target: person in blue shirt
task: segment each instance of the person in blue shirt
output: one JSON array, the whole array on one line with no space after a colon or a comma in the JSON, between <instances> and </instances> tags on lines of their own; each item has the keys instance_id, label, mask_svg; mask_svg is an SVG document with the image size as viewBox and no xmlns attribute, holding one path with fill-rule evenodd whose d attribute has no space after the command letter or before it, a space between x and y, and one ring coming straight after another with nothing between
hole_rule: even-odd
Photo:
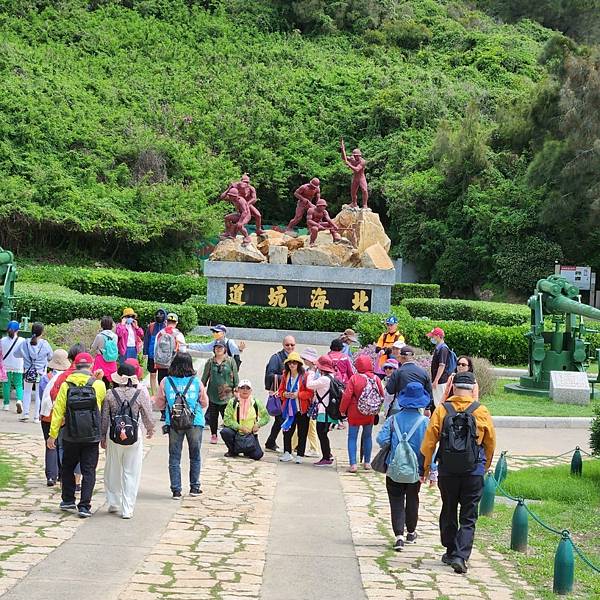
<instances>
[{"instance_id":1,"label":"person in blue shirt","mask_svg":"<svg viewBox=\"0 0 600 600\"><path fill-rule=\"evenodd\" d=\"M202 434L205 423L205 410L208 406L208 397L204 386L196 375L191 356L188 352L177 352L169 368L168 376L161 381L155 403L160 410L166 409L163 432L169 434L169 470L170 482L173 499L181 499L182 495L181 468L181 457L184 437L187 440L190 466L190 496L197 496L202 493L200 487L201 453ZM171 426L171 416L174 403L178 392L185 393L185 400L194 417L192 428L180 432Z\"/></svg>"},{"instance_id":2,"label":"person in blue shirt","mask_svg":"<svg viewBox=\"0 0 600 600\"><path fill-rule=\"evenodd\" d=\"M419 475L423 477L424 469L424 459L420 449L429 421L419 410L428 406L431 399L420 382L412 382L407 384L405 388L397 397L397 401L400 411L387 418L377 437L377 443L383 447L389 445L390 449L385 463L389 465L394 456L399 440L394 424L395 420L401 433L408 434L415 428L408 441L411 448L417 457L419 468ZM416 543L417 537L416 527L418 519L420 479L413 483L398 483L386 476L386 486L391 512L392 527L396 538L393 548L397 551L401 551L405 543ZM405 541L404 535L405 525L407 533Z\"/></svg>"}]
</instances>

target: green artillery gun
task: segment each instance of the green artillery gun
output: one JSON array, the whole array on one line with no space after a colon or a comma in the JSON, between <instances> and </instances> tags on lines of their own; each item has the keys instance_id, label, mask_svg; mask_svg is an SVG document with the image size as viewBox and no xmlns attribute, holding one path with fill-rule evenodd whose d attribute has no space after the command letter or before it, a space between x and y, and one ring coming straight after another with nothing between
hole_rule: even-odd
<instances>
[{"instance_id":1,"label":"green artillery gun","mask_svg":"<svg viewBox=\"0 0 600 600\"><path fill-rule=\"evenodd\" d=\"M550 384L550 371L577 371L586 372L592 353L585 339L586 332L597 332L586 328L583 317L600 321L600 310L581 302L578 288L569 283L564 277L552 275L547 278L538 280L534 293L529 299L527 304L531 311L531 329L526 334L529 344L529 374L521 377L519 384L506 384L505 389L512 392L540 395L548 395ZM553 325L553 331L545 331L547 316ZM598 355L600 361L600 349Z\"/></svg>"},{"instance_id":2,"label":"green artillery gun","mask_svg":"<svg viewBox=\"0 0 600 600\"><path fill-rule=\"evenodd\" d=\"M4 250L0 246L0 333L5 333L9 321L15 318L14 302L15 298L14 291L14 287L17 276L17 271L12 252ZM32 311L30 311L30 316L21 318L21 337L30 337L30 320Z\"/></svg>"}]
</instances>

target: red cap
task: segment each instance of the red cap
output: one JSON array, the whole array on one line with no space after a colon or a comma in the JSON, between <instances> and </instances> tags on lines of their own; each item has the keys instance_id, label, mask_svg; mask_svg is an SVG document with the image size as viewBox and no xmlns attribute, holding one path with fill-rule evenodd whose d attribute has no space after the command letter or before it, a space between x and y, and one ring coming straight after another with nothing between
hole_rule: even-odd
<instances>
[{"instance_id":1,"label":"red cap","mask_svg":"<svg viewBox=\"0 0 600 600\"><path fill-rule=\"evenodd\" d=\"M428 338L434 336L438 337L442 337L441 338L445 337L445 333L444 330L438 327L434 327L430 332L426 334Z\"/></svg>"},{"instance_id":2,"label":"red cap","mask_svg":"<svg viewBox=\"0 0 600 600\"><path fill-rule=\"evenodd\" d=\"M91 366L93 362L93 360L92 356L88 353L80 353L78 354L77 354L73 363L76 366L85 366L83 365Z\"/></svg>"},{"instance_id":3,"label":"red cap","mask_svg":"<svg viewBox=\"0 0 600 600\"><path fill-rule=\"evenodd\" d=\"M141 366L140 365L138 360L134 358L129 358L125 360L125 363L130 365L134 367L136 370L136 375L140 381L143 379L143 370Z\"/></svg>"},{"instance_id":4,"label":"red cap","mask_svg":"<svg viewBox=\"0 0 600 600\"><path fill-rule=\"evenodd\" d=\"M334 373L334 368L332 360L327 356L322 356L317 359L316 365L319 370L323 372L327 372Z\"/></svg>"}]
</instances>

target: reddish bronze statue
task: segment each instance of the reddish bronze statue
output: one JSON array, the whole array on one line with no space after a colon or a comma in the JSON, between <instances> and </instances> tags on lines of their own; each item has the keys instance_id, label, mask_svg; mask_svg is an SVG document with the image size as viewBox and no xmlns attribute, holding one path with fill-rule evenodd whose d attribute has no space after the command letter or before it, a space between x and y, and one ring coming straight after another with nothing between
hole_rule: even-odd
<instances>
[{"instance_id":1,"label":"reddish bronze statue","mask_svg":"<svg viewBox=\"0 0 600 600\"><path fill-rule=\"evenodd\" d=\"M256 232L258 236L264 233L262 227L262 216L260 212L256 207L257 199L256 189L250 184L250 179L248 175L244 174L239 181L231 183L227 189L220 197L222 199L226 199L227 193L233 188L237 189L239 195L247 202L252 220L253 217L256 225Z\"/></svg>"},{"instance_id":2,"label":"reddish bronze statue","mask_svg":"<svg viewBox=\"0 0 600 600\"><path fill-rule=\"evenodd\" d=\"M368 197L368 189L365 171L366 162L362 157L361 151L358 148L353 150L352 154L349 159L346 154L346 150L343 138L341 141L341 148L342 158L345 164L352 170L353 174L351 186L351 207L357 207L358 190L360 189L362 194L362 207L367 209Z\"/></svg>"},{"instance_id":3,"label":"reddish bronze statue","mask_svg":"<svg viewBox=\"0 0 600 600\"><path fill-rule=\"evenodd\" d=\"M245 225L251 220L251 214L249 204L239 193L237 188L231 186L225 193L223 199L232 203L237 210L237 212L229 214L225 216L225 229L224 238L235 238L238 233L243 235L243 244L248 244L251 240Z\"/></svg>"},{"instance_id":4,"label":"reddish bronze statue","mask_svg":"<svg viewBox=\"0 0 600 600\"><path fill-rule=\"evenodd\" d=\"M285 231L292 231L301 221L305 213L314 207L312 200L316 199L317 203L320 198L320 182L318 178L312 178L310 182L299 187L294 193L294 197L298 200L295 214L292 220L288 224Z\"/></svg>"},{"instance_id":5,"label":"reddish bronze statue","mask_svg":"<svg viewBox=\"0 0 600 600\"><path fill-rule=\"evenodd\" d=\"M320 197L314 206L311 206L308 211L307 216L307 225L310 235L309 245L313 246L316 241L319 231L329 230L332 236L334 242L340 241L341 237L335 224L331 219L326 209L327 205L326 201Z\"/></svg>"}]
</instances>

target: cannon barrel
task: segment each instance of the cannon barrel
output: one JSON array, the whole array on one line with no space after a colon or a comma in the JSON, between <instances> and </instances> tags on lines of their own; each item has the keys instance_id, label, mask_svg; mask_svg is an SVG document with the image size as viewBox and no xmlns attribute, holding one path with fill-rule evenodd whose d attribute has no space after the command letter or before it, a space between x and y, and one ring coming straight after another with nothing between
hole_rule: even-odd
<instances>
[{"instance_id":1,"label":"cannon barrel","mask_svg":"<svg viewBox=\"0 0 600 600\"><path fill-rule=\"evenodd\" d=\"M555 296L545 295L543 304L544 308L544 312L548 312L554 314L566 313L580 315L592 319L600 321L600 310L593 307L568 298L565 296Z\"/></svg>"},{"instance_id":2,"label":"cannon barrel","mask_svg":"<svg viewBox=\"0 0 600 600\"><path fill-rule=\"evenodd\" d=\"M0 265L10 264L14 262L14 257L13 253L9 251L5 251L0 248Z\"/></svg>"}]
</instances>

